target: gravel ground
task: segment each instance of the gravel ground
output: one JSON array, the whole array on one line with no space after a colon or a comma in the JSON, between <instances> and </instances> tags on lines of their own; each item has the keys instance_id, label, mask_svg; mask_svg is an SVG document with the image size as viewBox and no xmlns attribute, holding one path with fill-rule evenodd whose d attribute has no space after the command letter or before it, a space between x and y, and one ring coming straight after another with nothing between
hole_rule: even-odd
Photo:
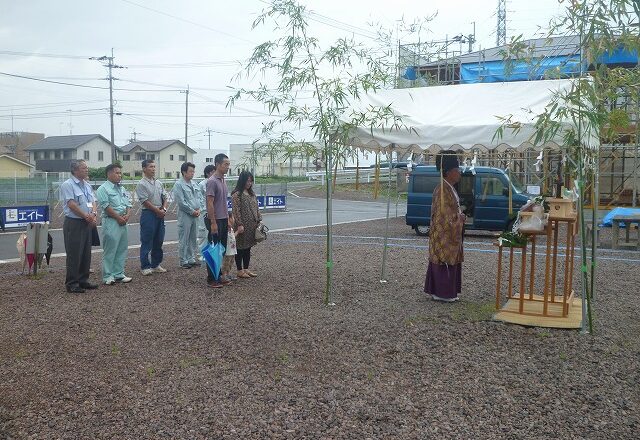
<instances>
[{"instance_id":1,"label":"gravel ground","mask_svg":"<svg viewBox=\"0 0 640 440\"><path fill-rule=\"evenodd\" d=\"M636 252L602 251L598 267L595 335L582 335L577 331L529 328L490 321L497 261L489 236L467 236L462 301L452 304L434 303L422 292L426 263L426 240L415 236L398 218L390 224L391 246L388 253L388 283L380 284L382 221L335 226L335 307L323 307L324 251L322 228L274 234L255 248L252 264L260 277L239 281L218 291L204 286L204 269L178 270L174 247L167 247L166 274L142 278L137 270L135 251L131 251L127 267L133 283L107 287L79 296L62 291L64 259L54 259L51 271L36 281L17 274L18 265L0 265L0 438L85 439L245 439L249 438L316 439L412 438L499 439L636 439L640 430L640 326L637 316L640 255ZM94 254L94 267L99 267L100 254Z\"/></svg>"}]
</instances>

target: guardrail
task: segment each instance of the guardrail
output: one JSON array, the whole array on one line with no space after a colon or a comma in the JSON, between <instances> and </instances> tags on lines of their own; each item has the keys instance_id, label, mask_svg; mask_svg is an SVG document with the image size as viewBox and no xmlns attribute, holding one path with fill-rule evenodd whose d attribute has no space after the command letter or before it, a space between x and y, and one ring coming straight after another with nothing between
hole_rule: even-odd
<instances>
[{"instance_id":1,"label":"guardrail","mask_svg":"<svg viewBox=\"0 0 640 440\"><path fill-rule=\"evenodd\" d=\"M371 183L375 178L375 168L365 168L358 171L354 169L338 170L336 173L336 183L351 183L356 181L356 175L358 175L359 181L365 183ZM310 182L317 181L324 185L325 181L325 171L317 171L315 172L307 172L306 176ZM381 168L379 176L380 181L387 180L389 175L389 172L387 168ZM392 170L392 179L394 174Z\"/></svg>"}]
</instances>

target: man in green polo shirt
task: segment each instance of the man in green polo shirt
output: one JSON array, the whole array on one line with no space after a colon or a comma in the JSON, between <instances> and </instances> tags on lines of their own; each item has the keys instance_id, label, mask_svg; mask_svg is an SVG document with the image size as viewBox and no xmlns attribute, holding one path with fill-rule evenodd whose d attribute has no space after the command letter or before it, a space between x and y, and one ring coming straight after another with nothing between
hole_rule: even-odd
<instances>
[{"instance_id":1,"label":"man in green polo shirt","mask_svg":"<svg viewBox=\"0 0 640 440\"><path fill-rule=\"evenodd\" d=\"M133 278L126 276L124 272L128 246L128 233L127 224L129 219L131 204L129 196L120 183L122 177L120 164L111 164L106 167L107 181L100 186L96 192L98 203L102 210L103 252L102 272L104 285L111 285L117 282L129 283Z\"/></svg>"}]
</instances>

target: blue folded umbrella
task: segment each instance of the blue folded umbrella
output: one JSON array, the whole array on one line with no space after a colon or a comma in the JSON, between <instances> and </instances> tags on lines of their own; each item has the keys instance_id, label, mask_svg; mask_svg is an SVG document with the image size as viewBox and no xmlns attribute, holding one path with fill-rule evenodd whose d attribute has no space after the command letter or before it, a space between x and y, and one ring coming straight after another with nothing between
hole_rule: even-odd
<instances>
[{"instance_id":1,"label":"blue folded umbrella","mask_svg":"<svg viewBox=\"0 0 640 440\"><path fill-rule=\"evenodd\" d=\"M210 269L215 279L218 281L222 267L225 248L220 241L217 244L213 245L210 243L205 244L201 250L206 263Z\"/></svg>"}]
</instances>

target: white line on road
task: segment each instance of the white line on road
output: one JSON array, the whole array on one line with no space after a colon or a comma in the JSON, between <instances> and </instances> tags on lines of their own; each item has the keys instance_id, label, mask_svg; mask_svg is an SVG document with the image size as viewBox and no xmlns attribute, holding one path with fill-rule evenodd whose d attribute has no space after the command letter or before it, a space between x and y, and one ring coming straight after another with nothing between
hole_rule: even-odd
<instances>
[{"instance_id":1,"label":"white line on road","mask_svg":"<svg viewBox=\"0 0 640 440\"><path fill-rule=\"evenodd\" d=\"M326 226L326 224L321 224L317 225L313 225L292 227L289 228L273 229L269 232L277 233L275 232L281 232L293 230L298 230L319 227ZM387 218L385 217L377 217L379 218L374 218L362 220L356 220L340 222L333 223L334 226L338 225L379 220ZM0 264L4 264L20 262L19 258L0 260ZM66 257L66 253L58 253L56 254L52 254L51 257ZM168 241L163 243L163 245L169 245L178 244L178 241ZM133 245L129 246L128 245L128 249L136 249L140 248L140 244ZM103 251L101 248L90 251L93 253L102 253Z\"/></svg>"}]
</instances>

